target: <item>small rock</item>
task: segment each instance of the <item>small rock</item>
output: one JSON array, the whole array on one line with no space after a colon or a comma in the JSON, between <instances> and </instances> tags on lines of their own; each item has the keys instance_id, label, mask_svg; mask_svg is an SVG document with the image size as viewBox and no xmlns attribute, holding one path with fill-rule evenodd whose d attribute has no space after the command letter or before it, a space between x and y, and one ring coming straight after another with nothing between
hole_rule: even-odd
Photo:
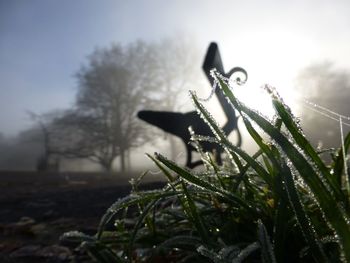
<instances>
[{"instance_id":1,"label":"small rock","mask_svg":"<svg viewBox=\"0 0 350 263\"><path fill-rule=\"evenodd\" d=\"M31 227L35 224L35 220L33 218L27 217L22 217L18 222L7 224L3 226L2 227L3 232L4 236L7 236L17 234L32 234L31 229Z\"/></svg>"},{"instance_id":2,"label":"small rock","mask_svg":"<svg viewBox=\"0 0 350 263\"><path fill-rule=\"evenodd\" d=\"M24 258L29 259L36 260L36 262L43 262L42 260L46 259L47 260L51 260L48 262L66 262L70 259L72 258L72 253L67 247L56 245L42 247L38 245L27 245L16 250L10 254L10 257L14 259Z\"/></svg>"},{"instance_id":3,"label":"small rock","mask_svg":"<svg viewBox=\"0 0 350 263\"><path fill-rule=\"evenodd\" d=\"M19 221L16 223L18 226L25 225L31 225L35 223L35 220L34 219L30 217L24 216L25 217L21 217Z\"/></svg>"},{"instance_id":4,"label":"small rock","mask_svg":"<svg viewBox=\"0 0 350 263\"><path fill-rule=\"evenodd\" d=\"M48 246L43 248L39 251L37 252L37 256L47 258L56 258L62 261L69 259L72 255L71 251L66 247L57 245L51 245L53 246Z\"/></svg>"},{"instance_id":5,"label":"small rock","mask_svg":"<svg viewBox=\"0 0 350 263\"><path fill-rule=\"evenodd\" d=\"M30 230L32 234L38 236L36 235L40 235L45 234L49 232L47 228L47 225L42 223L38 223L40 224L36 224L32 226L31 226Z\"/></svg>"},{"instance_id":6,"label":"small rock","mask_svg":"<svg viewBox=\"0 0 350 263\"><path fill-rule=\"evenodd\" d=\"M28 246L24 246L16 250L10 254L10 257L14 258L31 257L35 257L37 252L40 250L40 246L38 245L26 245Z\"/></svg>"}]
</instances>

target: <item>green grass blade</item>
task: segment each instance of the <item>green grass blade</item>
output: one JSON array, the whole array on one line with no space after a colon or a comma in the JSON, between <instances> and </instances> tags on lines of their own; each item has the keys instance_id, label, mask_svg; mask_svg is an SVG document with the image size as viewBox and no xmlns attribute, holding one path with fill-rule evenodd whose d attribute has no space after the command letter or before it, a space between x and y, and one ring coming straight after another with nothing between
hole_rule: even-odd
<instances>
[{"instance_id":1,"label":"green grass blade","mask_svg":"<svg viewBox=\"0 0 350 263\"><path fill-rule=\"evenodd\" d=\"M219 255L223 262L229 262L231 263L234 258L237 257L237 256L240 251L240 250L239 246L235 245L230 245L232 246L226 246L220 250Z\"/></svg>"},{"instance_id":2,"label":"green grass blade","mask_svg":"<svg viewBox=\"0 0 350 263\"><path fill-rule=\"evenodd\" d=\"M210 236L204 223L203 220L199 214L192 198L192 197L188 192L186 184L182 181L182 187L186 198L185 201L187 203L188 207L188 213L190 216L194 225L198 232L201 238L203 243L208 243L210 240Z\"/></svg>"},{"instance_id":3,"label":"green grass blade","mask_svg":"<svg viewBox=\"0 0 350 263\"><path fill-rule=\"evenodd\" d=\"M245 260L254 252L258 249L260 248L260 246L258 242L254 242L252 243L240 251L240 252L237 256L237 257L232 260L232 263L237 263L246 262L243 260Z\"/></svg>"},{"instance_id":4,"label":"green grass blade","mask_svg":"<svg viewBox=\"0 0 350 263\"><path fill-rule=\"evenodd\" d=\"M222 263L222 259L221 258L216 252L202 245L197 248L197 252L201 255L208 258L213 262L216 263Z\"/></svg>"},{"instance_id":5,"label":"green grass blade","mask_svg":"<svg viewBox=\"0 0 350 263\"><path fill-rule=\"evenodd\" d=\"M200 117L207 123L209 127L212 131L214 135L217 139L219 144L226 150L226 146L229 142L231 144L228 139L227 136L219 126L212 116L211 115L201 103L199 103L198 99L194 92L190 92L192 100L195 106L199 112ZM243 166L235 154L231 152L227 152L230 156L230 158L234 160L240 172L243 167Z\"/></svg>"},{"instance_id":6,"label":"green grass blade","mask_svg":"<svg viewBox=\"0 0 350 263\"><path fill-rule=\"evenodd\" d=\"M82 244L82 245L95 260L100 263L126 263L127 261L121 258L112 251L111 249L100 242L86 242Z\"/></svg>"},{"instance_id":7,"label":"green grass blade","mask_svg":"<svg viewBox=\"0 0 350 263\"><path fill-rule=\"evenodd\" d=\"M331 175L329 170L319 156L316 151L302 133L297 125L293 119L290 112L286 108L280 100L274 99L272 101L275 109L279 116L297 144L304 152L314 162L321 173L322 173L323 177L336 196L340 200L344 200L345 198L343 193L339 185L337 184L336 177Z\"/></svg>"},{"instance_id":8,"label":"green grass blade","mask_svg":"<svg viewBox=\"0 0 350 263\"><path fill-rule=\"evenodd\" d=\"M282 176L282 172L279 171L275 177L275 192L277 207L274 217L274 229L273 240L275 255L278 262L283 262L287 261L288 254L284 253L289 245L287 238L287 234L291 229L291 223L294 222L294 215L292 210L289 204L289 198L286 192L286 188Z\"/></svg>"},{"instance_id":9,"label":"green grass blade","mask_svg":"<svg viewBox=\"0 0 350 263\"><path fill-rule=\"evenodd\" d=\"M129 256L131 256L132 252L132 250L136 237L137 234L139 230L142 226L142 224L147 216L149 215L149 213L154 206L156 205L159 200L152 200L151 202L146 205L146 206L139 215L139 216L132 232L129 243L128 247L129 252ZM153 230L152 232L154 232Z\"/></svg>"},{"instance_id":10,"label":"green grass blade","mask_svg":"<svg viewBox=\"0 0 350 263\"><path fill-rule=\"evenodd\" d=\"M349 219L345 216L330 192L314 170L312 166L304 157L282 133L267 120L254 111L248 108L236 99L232 92L222 80L219 80L221 88L229 99L233 106L245 114L255 122L275 141L276 141L290 160L301 176L310 188L317 200L327 220L332 226L338 236L342 251L346 260L350 262L350 234Z\"/></svg>"},{"instance_id":11,"label":"green grass blade","mask_svg":"<svg viewBox=\"0 0 350 263\"><path fill-rule=\"evenodd\" d=\"M264 225L261 221L262 220L258 220L258 238L261 250L261 258L263 263L274 263L277 261L276 260L270 238Z\"/></svg>"},{"instance_id":12,"label":"green grass blade","mask_svg":"<svg viewBox=\"0 0 350 263\"><path fill-rule=\"evenodd\" d=\"M195 236L189 235L177 235L166 240L157 247L158 251L164 248L179 248L185 250L191 251L195 251L202 243L200 238Z\"/></svg>"},{"instance_id":13,"label":"green grass blade","mask_svg":"<svg viewBox=\"0 0 350 263\"><path fill-rule=\"evenodd\" d=\"M254 169L261 178L265 178L265 182L269 185L270 178L270 174L267 172L265 170L256 159L261 156L263 152L259 149L250 159L250 155L240 149L239 147L235 147L237 154L241 156L241 158L245 160L247 163L241 170L235 183L233 187L233 192L237 191L240 184L244 178L249 168L250 168ZM231 145L227 147L229 148L233 145ZM242 151L241 154L238 153Z\"/></svg>"},{"instance_id":14,"label":"green grass blade","mask_svg":"<svg viewBox=\"0 0 350 263\"><path fill-rule=\"evenodd\" d=\"M138 192L137 194L132 194L126 197L119 199L118 201L111 205L111 206L104 215L101 220L98 229L97 235L98 239L101 237L103 231L105 226L114 216L120 210L131 206L140 204L154 200L157 200L163 198L175 196L184 194L180 192L172 190L173 191L155 190L153 191Z\"/></svg>"},{"instance_id":15,"label":"green grass blade","mask_svg":"<svg viewBox=\"0 0 350 263\"><path fill-rule=\"evenodd\" d=\"M340 186L342 185L342 176L344 169L344 163L342 151L343 151L342 146L341 146L336 155L336 157L332 165L333 171L334 176L337 178L337 181ZM348 133L344 140L344 143L345 153L348 153L350 144L350 133Z\"/></svg>"},{"instance_id":16,"label":"green grass blade","mask_svg":"<svg viewBox=\"0 0 350 263\"><path fill-rule=\"evenodd\" d=\"M163 167L159 162L159 161L152 156L148 154L146 154L158 167L168 179L170 183L171 182L175 182L173 181L175 180L168 170Z\"/></svg>"},{"instance_id":17,"label":"green grass blade","mask_svg":"<svg viewBox=\"0 0 350 263\"><path fill-rule=\"evenodd\" d=\"M170 161L161 155L160 154L156 154L156 158L167 167L175 172L181 177L187 181L199 187L211 192L212 194L219 195L232 202L244 208L248 211L255 213L255 210L244 200L240 197L223 189L221 189L215 186L208 182L203 180L197 176L196 176L192 174L186 169L180 167L171 161Z\"/></svg>"},{"instance_id":18,"label":"green grass blade","mask_svg":"<svg viewBox=\"0 0 350 263\"><path fill-rule=\"evenodd\" d=\"M215 133L219 141L218 143L222 142L225 146L225 147L229 152L233 152L237 154L253 168L268 184L272 185L272 178L270 178L270 174L266 172L266 171L257 161L244 151L240 148L234 145L229 141L225 135L217 125L212 119L210 115L201 103L199 103L197 96L193 93L191 93L192 99L194 104L201 114L202 118L207 122L210 127ZM240 163L240 174L244 174L246 170Z\"/></svg>"},{"instance_id":19,"label":"green grass blade","mask_svg":"<svg viewBox=\"0 0 350 263\"><path fill-rule=\"evenodd\" d=\"M195 226L204 243L206 243L209 239L209 235L204 224L197 211L197 209L187 188L184 182L182 180L181 183L182 187L185 197L187 198L181 198L183 197L179 196L179 200L183 208L187 213L190 217L192 222ZM151 156L149 156L157 165L162 171L166 173L166 175L171 183L173 180L173 178L167 170L161 165L160 161L159 161Z\"/></svg>"},{"instance_id":20,"label":"green grass blade","mask_svg":"<svg viewBox=\"0 0 350 263\"><path fill-rule=\"evenodd\" d=\"M273 236L274 252L277 262L285 262L288 258L288 256L285 251L286 251L288 245L287 238L287 233L289 229L290 225L289 226L289 221L292 216L288 204L288 202L287 198L281 198L278 200L277 209L275 214L274 223L274 232Z\"/></svg>"},{"instance_id":21,"label":"green grass blade","mask_svg":"<svg viewBox=\"0 0 350 263\"><path fill-rule=\"evenodd\" d=\"M310 219L306 213L303 206L296 188L294 179L288 166L284 163L282 174L283 179L288 195L290 203L293 208L295 214L299 225L304 236L310 248L311 253L316 262L329 262L322 247L316 232L315 231L315 226L313 226Z\"/></svg>"}]
</instances>

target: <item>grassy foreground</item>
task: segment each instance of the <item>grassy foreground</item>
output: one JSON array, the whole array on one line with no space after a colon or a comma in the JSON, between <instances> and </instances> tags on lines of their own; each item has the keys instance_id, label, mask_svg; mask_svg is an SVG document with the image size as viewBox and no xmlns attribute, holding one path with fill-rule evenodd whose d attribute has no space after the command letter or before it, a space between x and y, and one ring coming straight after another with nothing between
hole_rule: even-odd
<instances>
[{"instance_id":1,"label":"grassy foreground","mask_svg":"<svg viewBox=\"0 0 350 263\"><path fill-rule=\"evenodd\" d=\"M205 172L195 172L182 167L167 159L160 154L149 155L168 180L168 184L162 189L149 191L139 191L138 186L143 177L132 181L133 190L128 196L117 201L110 207L102 218L96 235L90 236L77 232L66 233L61 237L68 242L76 242L99 262L275 262L350 262L350 211L348 179L345 175L342 148L331 152L333 162L326 164L305 137L296 120L289 109L274 90L268 87L276 114L276 119L272 122L246 106L235 97L224 78L216 74L216 81L234 108L239 112L248 131L259 147L257 153L251 156L230 142L211 116L199 101L195 94L191 94L194 104L202 118L206 121L213 131L215 138L210 138L193 135L193 142L198 148L205 166ZM201 152L199 141L209 141L220 144L226 151L229 159L223 166L217 166L209 154ZM344 140L344 149L347 154L350 143L350 133ZM266 141L261 137L261 130L272 140Z\"/></svg>"}]
</instances>

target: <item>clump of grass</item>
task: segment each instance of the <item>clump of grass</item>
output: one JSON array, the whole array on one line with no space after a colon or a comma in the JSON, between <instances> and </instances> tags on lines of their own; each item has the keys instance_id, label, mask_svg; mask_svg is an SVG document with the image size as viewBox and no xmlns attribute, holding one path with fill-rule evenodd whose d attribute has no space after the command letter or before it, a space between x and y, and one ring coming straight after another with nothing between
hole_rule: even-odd
<instances>
[{"instance_id":1,"label":"clump of grass","mask_svg":"<svg viewBox=\"0 0 350 263\"><path fill-rule=\"evenodd\" d=\"M241 103L235 96L224 78L216 74L216 78L222 91L235 109L239 112L249 133L259 147L257 153L251 156L230 142L211 116L199 101L195 93L191 94L194 105L213 131L215 138L209 138L193 135L193 142L198 148L206 169L202 172L191 171L180 166L157 153L149 156L169 181L163 189L148 191L137 190L141 179L132 182L133 189L130 195L115 202L108 210L102 218L96 235L90 236L75 232L64 234L63 239L80 242L89 254L99 262L342 262L350 262L350 254L349 193L345 178L342 148L333 152L331 164L326 164L305 137L289 109L273 89L268 89L276 112L276 118L273 122ZM219 144L226 150L229 160L222 166L218 166L208 154L201 152L200 141L208 141ZM350 133L344 140L344 151L348 151L350 140ZM267 134L271 140L267 141L262 138L260 130Z\"/></svg>"}]
</instances>

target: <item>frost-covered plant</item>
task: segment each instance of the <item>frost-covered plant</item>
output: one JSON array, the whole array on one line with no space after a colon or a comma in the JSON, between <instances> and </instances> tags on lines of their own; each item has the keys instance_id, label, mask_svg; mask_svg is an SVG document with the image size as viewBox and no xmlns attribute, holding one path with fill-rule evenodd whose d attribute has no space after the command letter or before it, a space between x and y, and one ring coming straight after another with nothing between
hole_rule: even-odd
<instances>
[{"instance_id":1,"label":"frost-covered plant","mask_svg":"<svg viewBox=\"0 0 350 263\"><path fill-rule=\"evenodd\" d=\"M193 134L193 140L200 152L200 141L204 140L220 144L226 151L229 158L223 166L218 166L209 155L202 152L201 156L205 166L205 171L197 172L186 169L167 159L160 154L149 155L167 179L168 183L164 188L150 191L138 191L139 180L133 182L133 189L130 195L115 202L102 218L96 236L89 236L74 232L64 234L63 239L80 242L92 257L101 262L325 262L350 262L350 213L348 185L345 176L342 148L332 153L333 161L327 166L305 137L291 112L274 90L270 89L272 102L276 112L276 117L273 122L246 106L237 99L224 78L215 75L222 91L235 109L239 112L248 131L259 147L257 153L251 156L230 142L211 116L199 101L195 94L191 95L195 106L213 131L215 138L204 138ZM350 144L350 134L343 141L344 152L347 152ZM271 140L262 139L260 130L267 134Z\"/></svg>"}]
</instances>

